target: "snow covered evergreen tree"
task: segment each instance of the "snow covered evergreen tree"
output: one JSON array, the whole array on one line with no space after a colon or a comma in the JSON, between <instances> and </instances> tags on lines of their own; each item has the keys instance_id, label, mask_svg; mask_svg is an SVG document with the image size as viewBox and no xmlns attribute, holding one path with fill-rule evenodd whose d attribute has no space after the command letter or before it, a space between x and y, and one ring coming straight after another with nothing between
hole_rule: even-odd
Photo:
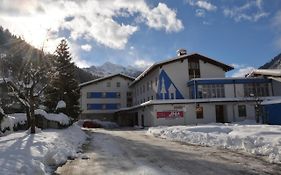
<instances>
[{"instance_id":1,"label":"snow covered evergreen tree","mask_svg":"<svg viewBox=\"0 0 281 175\"><path fill-rule=\"evenodd\" d=\"M79 86L78 82L75 77L75 66L72 59L66 39L62 39L55 52L55 56L53 62L53 68L54 74L50 77L50 81L49 85L45 94L45 104L51 112L55 112L57 104L62 99L66 104L66 109L65 107L66 114L73 118L77 118L80 112L79 103L80 94L79 93Z\"/></svg>"}]
</instances>

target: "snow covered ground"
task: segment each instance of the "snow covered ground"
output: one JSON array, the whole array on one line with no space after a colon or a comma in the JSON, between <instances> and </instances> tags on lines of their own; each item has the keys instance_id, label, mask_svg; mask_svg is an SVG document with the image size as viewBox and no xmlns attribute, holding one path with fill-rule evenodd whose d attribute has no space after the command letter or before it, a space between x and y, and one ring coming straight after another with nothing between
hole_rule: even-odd
<instances>
[{"instance_id":1,"label":"snow covered ground","mask_svg":"<svg viewBox=\"0 0 281 175\"><path fill-rule=\"evenodd\" d=\"M211 124L195 126L176 126L168 127L166 126L152 127L148 129L147 133L158 137L181 142L197 145L208 146L221 147L233 150L242 150L252 154L257 155L266 156L267 161L274 163L281 163L281 126L273 125L264 125L256 124L250 121L247 121L242 123L224 124L213 123Z\"/></svg>"},{"instance_id":2,"label":"snow covered ground","mask_svg":"<svg viewBox=\"0 0 281 175\"><path fill-rule=\"evenodd\" d=\"M16 132L6 136L0 137L0 166L1 174L9 175L20 174L36 175L45 174L51 173L52 169L51 167L57 165L62 164L69 158L73 158L78 156L77 151L79 151L79 147L84 143L86 139L86 135L77 124L73 124L73 125L66 129L50 129L42 131L39 130L35 135L31 135L26 131Z\"/></svg>"}]
</instances>

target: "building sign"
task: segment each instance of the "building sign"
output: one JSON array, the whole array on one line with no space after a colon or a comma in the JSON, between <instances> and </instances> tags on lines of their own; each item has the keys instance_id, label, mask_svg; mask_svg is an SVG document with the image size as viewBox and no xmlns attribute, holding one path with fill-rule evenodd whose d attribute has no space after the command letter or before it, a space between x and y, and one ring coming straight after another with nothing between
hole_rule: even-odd
<instances>
[{"instance_id":1,"label":"building sign","mask_svg":"<svg viewBox=\"0 0 281 175\"><path fill-rule=\"evenodd\" d=\"M183 111L164 111L162 112L157 112L156 115L157 113L157 118L163 118L167 119L176 118L182 118L183 116Z\"/></svg>"}]
</instances>

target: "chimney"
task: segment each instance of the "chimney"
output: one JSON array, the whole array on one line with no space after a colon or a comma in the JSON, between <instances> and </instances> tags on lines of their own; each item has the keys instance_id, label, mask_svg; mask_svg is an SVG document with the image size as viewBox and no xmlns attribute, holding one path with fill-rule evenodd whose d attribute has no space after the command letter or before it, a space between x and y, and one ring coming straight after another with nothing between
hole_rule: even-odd
<instances>
[{"instance_id":1,"label":"chimney","mask_svg":"<svg viewBox=\"0 0 281 175\"><path fill-rule=\"evenodd\" d=\"M186 49L180 48L182 49L178 49L177 52L177 56L180 56L188 54L187 53Z\"/></svg>"}]
</instances>

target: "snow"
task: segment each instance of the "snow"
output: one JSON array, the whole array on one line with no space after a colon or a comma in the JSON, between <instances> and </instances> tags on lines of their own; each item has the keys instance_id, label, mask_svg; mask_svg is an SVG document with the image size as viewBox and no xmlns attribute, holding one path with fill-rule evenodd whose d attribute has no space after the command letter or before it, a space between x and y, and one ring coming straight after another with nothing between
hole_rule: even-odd
<instances>
[{"instance_id":1,"label":"snow","mask_svg":"<svg viewBox=\"0 0 281 175\"><path fill-rule=\"evenodd\" d=\"M255 70L254 70L247 76L251 76L256 74L261 75L277 76L279 76L280 78L281 74L281 70L277 69L257 69Z\"/></svg>"},{"instance_id":2,"label":"snow","mask_svg":"<svg viewBox=\"0 0 281 175\"><path fill-rule=\"evenodd\" d=\"M20 174L36 175L45 174L51 174L53 170L52 171L52 166L56 166L65 163L68 158L74 158L78 156L79 147L84 143L86 139L86 135L76 123L70 127L66 129L62 129L58 130L54 129L50 129L42 131L33 135L28 134L28 131L22 132L16 132L9 135L0 138L0 166L1 174L9 175Z\"/></svg>"},{"instance_id":3,"label":"snow","mask_svg":"<svg viewBox=\"0 0 281 175\"><path fill-rule=\"evenodd\" d=\"M277 99L269 100L264 100L262 103L261 101L261 105L265 105L276 104L280 104L281 102L281 98Z\"/></svg>"},{"instance_id":4,"label":"snow","mask_svg":"<svg viewBox=\"0 0 281 175\"><path fill-rule=\"evenodd\" d=\"M5 115L4 111L0 106L0 114Z\"/></svg>"},{"instance_id":5,"label":"snow","mask_svg":"<svg viewBox=\"0 0 281 175\"><path fill-rule=\"evenodd\" d=\"M255 124L255 122L247 121L242 123L220 124L215 123L211 124L195 126L179 126L165 127L167 126L152 127L148 129L147 133L153 135L153 136L167 139L196 145L207 146L221 147L226 148L232 150L241 150L251 154L265 156L268 161L272 163L281 163L281 126L275 125L267 125Z\"/></svg>"},{"instance_id":6,"label":"snow","mask_svg":"<svg viewBox=\"0 0 281 175\"><path fill-rule=\"evenodd\" d=\"M0 128L2 131L7 128L9 128L10 131L13 131L13 127L14 125L13 121L10 117L4 116L1 122L1 128Z\"/></svg>"},{"instance_id":7,"label":"snow","mask_svg":"<svg viewBox=\"0 0 281 175\"><path fill-rule=\"evenodd\" d=\"M13 132L13 128L19 125L20 123L20 125L24 125L27 120L26 115L23 113L19 113L15 114L11 114L7 115L4 116L2 121L0 121L1 124L0 131L2 130L3 132L5 129L9 129L9 131L5 131L5 135L9 134L9 133ZM0 132L0 136L4 134Z\"/></svg>"},{"instance_id":8,"label":"snow","mask_svg":"<svg viewBox=\"0 0 281 175\"><path fill-rule=\"evenodd\" d=\"M57 111L57 109L66 108L66 103L62 100L60 100L57 104L56 109Z\"/></svg>"},{"instance_id":9,"label":"snow","mask_svg":"<svg viewBox=\"0 0 281 175\"><path fill-rule=\"evenodd\" d=\"M58 122L63 125L68 125L70 122L70 118L66 115L62 113L56 114L52 113L48 113L45 111L41 109L36 109L35 112L36 115L40 115L45 117L47 120L54 121Z\"/></svg>"},{"instance_id":10,"label":"snow","mask_svg":"<svg viewBox=\"0 0 281 175\"><path fill-rule=\"evenodd\" d=\"M14 126L16 126L20 124L20 125L24 125L26 123L27 119L26 114L24 113L16 113L12 114L9 114L8 117L12 119L14 124Z\"/></svg>"}]
</instances>

